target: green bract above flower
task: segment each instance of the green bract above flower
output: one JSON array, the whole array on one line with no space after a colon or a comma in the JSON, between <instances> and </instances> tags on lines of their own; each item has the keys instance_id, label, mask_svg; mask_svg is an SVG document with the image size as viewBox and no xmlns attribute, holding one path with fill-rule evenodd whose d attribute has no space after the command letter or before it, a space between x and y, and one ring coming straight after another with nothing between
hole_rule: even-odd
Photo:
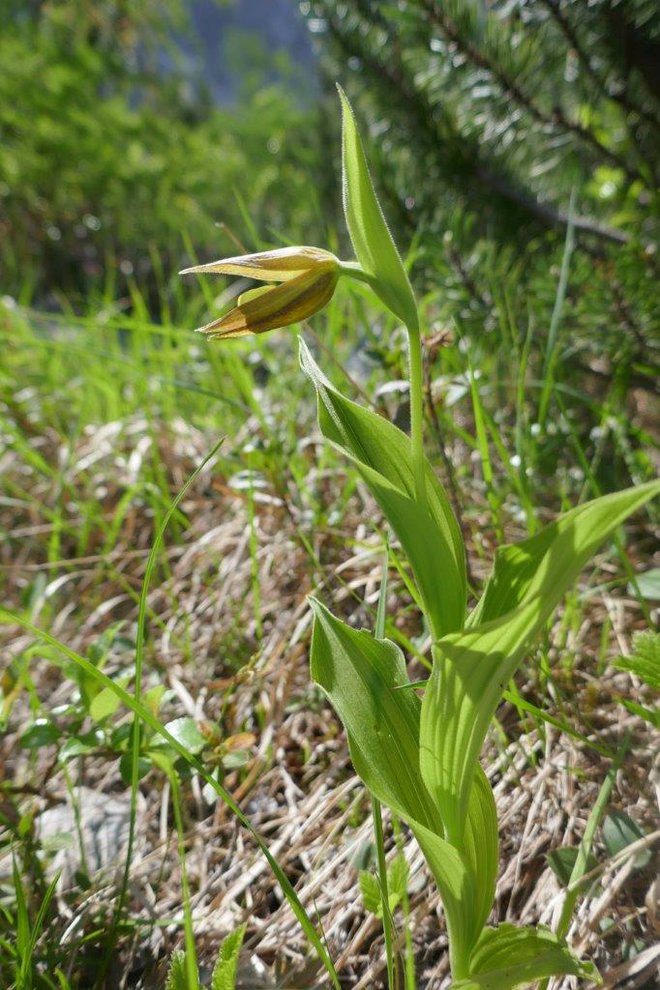
<instances>
[{"instance_id":1,"label":"green bract above flower","mask_svg":"<svg viewBox=\"0 0 660 990\"><path fill-rule=\"evenodd\" d=\"M324 307L333 295L341 270L339 261L332 253L322 249L304 246L290 247L224 259L184 270L181 274L194 273L214 273L239 276L279 284L261 286L239 295L235 308L221 318L198 329L212 338L227 338L260 333L287 326L308 318Z\"/></svg>"}]
</instances>

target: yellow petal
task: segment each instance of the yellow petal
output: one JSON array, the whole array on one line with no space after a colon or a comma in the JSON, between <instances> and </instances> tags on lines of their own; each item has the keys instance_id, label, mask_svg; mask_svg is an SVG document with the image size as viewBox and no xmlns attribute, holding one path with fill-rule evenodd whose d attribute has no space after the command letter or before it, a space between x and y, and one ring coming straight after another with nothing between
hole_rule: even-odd
<instances>
[{"instance_id":1,"label":"yellow petal","mask_svg":"<svg viewBox=\"0 0 660 990\"><path fill-rule=\"evenodd\" d=\"M266 292L270 292L272 289L272 285L264 285L250 289L240 294L237 300L237 306L242 306L251 299L255 298L260 295Z\"/></svg>"},{"instance_id":2,"label":"yellow petal","mask_svg":"<svg viewBox=\"0 0 660 990\"><path fill-rule=\"evenodd\" d=\"M313 270L331 269L338 265L338 261L332 253L319 248L302 246L304 247L289 247L253 254L228 258L183 270L180 274L197 273L216 273L242 276L264 281L273 281L277 282L291 280L303 272Z\"/></svg>"},{"instance_id":3,"label":"yellow petal","mask_svg":"<svg viewBox=\"0 0 660 990\"><path fill-rule=\"evenodd\" d=\"M338 273L334 268L326 271L306 271L243 302L225 316L199 329L213 338L227 338L260 333L287 326L305 319L322 309L332 296L338 279Z\"/></svg>"}]
</instances>

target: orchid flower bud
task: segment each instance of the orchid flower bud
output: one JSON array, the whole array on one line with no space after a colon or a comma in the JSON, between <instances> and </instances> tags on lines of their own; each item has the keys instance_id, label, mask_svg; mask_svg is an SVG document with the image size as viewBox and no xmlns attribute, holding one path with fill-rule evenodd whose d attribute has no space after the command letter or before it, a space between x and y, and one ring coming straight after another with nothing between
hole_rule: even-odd
<instances>
[{"instance_id":1,"label":"orchid flower bud","mask_svg":"<svg viewBox=\"0 0 660 990\"><path fill-rule=\"evenodd\" d=\"M241 276L275 284L251 289L239 296L236 306L223 317L198 329L210 337L221 339L259 333L287 326L308 318L324 307L333 295L341 270L340 262L333 254L323 249L302 246L286 248L229 258L186 269L180 274L195 273L215 273Z\"/></svg>"}]
</instances>

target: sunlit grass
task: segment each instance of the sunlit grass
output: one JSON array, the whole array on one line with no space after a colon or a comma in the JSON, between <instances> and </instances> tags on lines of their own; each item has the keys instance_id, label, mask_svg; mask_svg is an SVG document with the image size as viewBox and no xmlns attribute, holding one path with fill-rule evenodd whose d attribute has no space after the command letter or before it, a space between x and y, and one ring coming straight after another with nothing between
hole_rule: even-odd
<instances>
[{"instance_id":1,"label":"sunlit grass","mask_svg":"<svg viewBox=\"0 0 660 990\"><path fill-rule=\"evenodd\" d=\"M144 565L177 491L219 438L228 438L191 497L172 512L155 572L162 598L145 600L145 700L166 679L168 662L157 645L164 637L185 671L199 663L195 614L174 619L181 607L176 553L184 553L198 511L219 523L235 505L248 521L249 576L235 599L235 618L218 629L214 642L228 681L220 712L230 713L237 690L236 673L259 670L261 650L273 643L262 631L273 626L272 585L264 571L263 513L280 506L305 565L295 573L301 589L337 593L340 610L373 627L379 582L362 573L369 558L377 572L384 545L383 527L363 489L330 448L315 439L310 389L299 373L293 332L255 342L209 347L189 330L216 310L213 293L192 302L175 282L164 288L157 322L136 288L128 311L100 299L84 315L68 310L48 314L9 302L0 311L1 347L2 521L6 550L0 577L3 604L91 656L104 654L117 684L133 670L130 660ZM499 533L520 539L562 507L603 491L603 459L611 456L622 483L646 481L651 472L647 436L621 413L617 380L603 396L583 395L562 381L560 366L555 366L551 393L552 429L533 429L543 389L542 350L523 320L516 329L504 311L487 339L457 327L457 342L427 358L440 434L428 430L426 450L446 482L446 463L437 444L443 442L463 497L462 521L470 555L473 591L478 591ZM406 424L406 393L377 393L388 379L405 378L405 355L395 320L378 315L367 290L342 290L306 335L331 378L349 395ZM521 723L545 738L546 731L563 731L597 753L609 751L594 738L590 709L575 704L575 636L590 620L589 591L568 597L562 621L539 647L539 673L506 694ZM13 659L3 686L3 725L16 733L15 717L20 711L23 731L45 722L43 741L31 751L28 785L39 787L46 753L64 754L85 735L85 704L75 699L67 715L53 717L33 646L27 643ZM43 965L66 987L72 953L115 952L130 929L143 925L126 905L114 929L87 923L79 941L58 945L49 934L57 929L45 882L35 905L28 905L31 930L48 919L43 935L18 947L24 969L32 967L35 987L50 987ZM386 617L385 633L414 658L429 647L413 606L414 586L396 545L390 553L390 576L398 607ZM76 758L84 765L111 768L132 754L122 708L101 724L104 740ZM5 827L25 871L41 869L26 824ZM3 907L3 938L7 943L24 900L10 889ZM511 747L510 718L496 743L508 765L519 752L533 764L535 753ZM219 557L199 579L208 599L227 590L217 581ZM611 557L610 592L629 582L622 554ZM441 289L424 300L424 319L430 329L443 303ZM177 708L171 691L157 720L162 727ZM105 647L98 634L103 629L116 630ZM611 649L603 644L597 661L602 668ZM640 615L649 610L642 596L636 596Z\"/></svg>"}]
</instances>

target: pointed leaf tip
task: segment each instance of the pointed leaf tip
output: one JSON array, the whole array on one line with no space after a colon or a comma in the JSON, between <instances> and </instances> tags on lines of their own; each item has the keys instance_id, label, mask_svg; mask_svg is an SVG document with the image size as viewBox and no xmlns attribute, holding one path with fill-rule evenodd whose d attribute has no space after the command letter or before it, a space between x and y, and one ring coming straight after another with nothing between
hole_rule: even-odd
<instances>
[{"instance_id":1,"label":"pointed leaf tip","mask_svg":"<svg viewBox=\"0 0 660 990\"><path fill-rule=\"evenodd\" d=\"M342 107L342 180L344 212L353 247L362 269L373 279L372 286L386 306L409 327L416 327L418 323L417 308L410 283L379 203L371 180L363 147L352 108L343 89L337 84L338 91Z\"/></svg>"}]
</instances>

